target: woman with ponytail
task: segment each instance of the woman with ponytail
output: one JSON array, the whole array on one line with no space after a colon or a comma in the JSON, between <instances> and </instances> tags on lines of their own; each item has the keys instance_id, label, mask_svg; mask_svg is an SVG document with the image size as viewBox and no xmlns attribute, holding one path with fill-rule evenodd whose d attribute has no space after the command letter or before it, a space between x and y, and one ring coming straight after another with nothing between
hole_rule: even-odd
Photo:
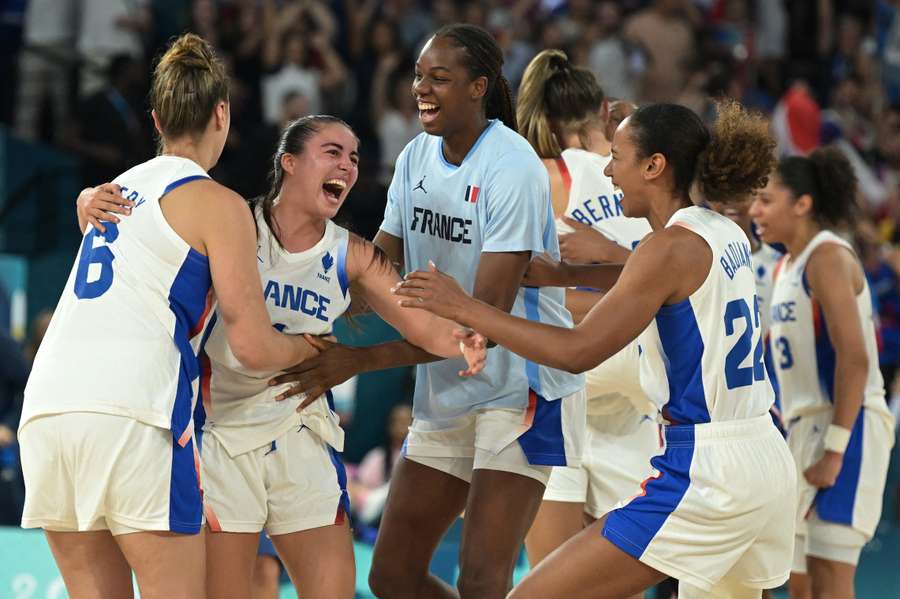
<instances>
[{"instance_id":1,"label":"woman with ponytail","mask_svg":"<svg viewBox=\"0 0 900 599\"><path fill-rule=\"evenodd\" d=\"M792 599L829 596L853 597L855 570L863 545L872 538L880 517L890 452L894 440L893 420L885 401L883 380L880 372L870 292L861 263L850 245L834 231L851 225L856 211L857 183L851 165L837 149L815 149L809 156L784 158L749 210L763 242L784 244L788 251L776 268L771 304L771 340L781 391L785 422L790 423L788 441L801 477L797 510L798 526L790 588Z\"/></svg>"},{"instance_id":2,"label":"woman with ponytail","mask_svg":"<svg viewBox=\"0 0 900 599\"><path fill-rule=\"evenodd\" d=\"M323 345L321 359L301 366L301 387L314 394L362 371L418 363L413 418L403 457L396 464L374 554L369 586L378 597L453 597L457 594L428 572L429 563L439 541L454 520L465 510L460 559L459 594L462 598L502 599L508 592L519 550L538 508L552 466L579 465L584 419L583 377L528 362L499 347L489 350L490 358L481 374L461 381L456 375L463 365L457 360L442 361L401 341L368 348ZM438 30L425 45L416 64L413 90L425 132L408 144L397 161L383 222L375 241L393 261L404 264L407 270L427 269L430 261L455 274L474 296L506 313L571 328L562 289L521 289L522 277L533 254L559 255L546 171L529 143L518 134L509 87L502 75L503 55L493 38L482 29L469 25L451 25Z\"/></svg>"},{"instance_id":3,"label":"woman with ponytail","mask_svg":"<svg viewBox=\"0 0 900 599\"><path fill-rule=\"evenodd\" d=\"M198 474L194 414L199 366L197 353L207 327L214 289L219 320L238 360L249 368L283 370L316 352L303 338L286 336L271 328L256 265L256 239L253 220L242 197L211 180L206 172L219 160L230 126L228 75L209 43L194 34L187 34L175 40L155 66L150 103L160 142L160 155L119 175L112 186L128 206L123 220L109 215L86 229L77 260L36 359L27 385L19 435L27 494L22 526L43 528L71 598L133 597L132 571L144 598L193 599L206 596L202 500Z\"/></svg>"},{"instance_id":4,"label":"woman with ponytail","mask_svg":"<svg viewBox=\"0 0 900 599\"><path fill-rule=\"evenodd\" d=\"M764 119L731 102L720 105L718 119L710 131L691 110L671 103L641 106L615 131L607 174L624 193L622 204L626 216L647 218L652 228L623 266L550 264L544 259L529 276L530 283L548 285L584 285L609 290L574 329L543 325L511 316L469 297L452 278L436 270L409 273L396 292L404 306L426 309L455 321L530 360L579 373L598 366L636 338L640 344L640 382L663 424L664 450L651 459L642 486L603 517L573 537L537 565L508 596L512 599L624 598L639 593L669 576L680 581L679 597L760 597L760 589L779 587L788 577L794 527L793 513L783 508L796 502L796 471L787 445L768 413L774 397L765 373L755 280L747 237L736 223L708 208L693 204L696 191L710 204L725 204L743 199L764 184L774 165L774 143Z\"/></svg>"},{"instance_id":5,"label":"woman with ponytail","mask_svg":"<svg viewBox=\"0 0 900 599\"><path fill-rule=\"evenodd\" d=\"M651 229L645 218L628 218L621 213L621 193L603 172L610 159L610 143L603 134L610 111L603 93L592 72L571 64L561 50L543 50L528 64L518 93L517 116L522 133L540 155L549 174L558 230L572 232L573 226L581 228L578 235L595 237L601 248L610 245L615 249L582 260L625 262L632 249ZM587 400L587 445L581 468L554 468L537 516L526 540L529 562L534 565L586 525L600 517L638 489L651 457L659 448L656 424L643 416L653 412L638 379L639 349L636 340L598 367L585 373ZM588 289L566 289L566 304L577 323L603 295ZM568 234L559 235L564 259Z\"/></svg>"}]
</instances>

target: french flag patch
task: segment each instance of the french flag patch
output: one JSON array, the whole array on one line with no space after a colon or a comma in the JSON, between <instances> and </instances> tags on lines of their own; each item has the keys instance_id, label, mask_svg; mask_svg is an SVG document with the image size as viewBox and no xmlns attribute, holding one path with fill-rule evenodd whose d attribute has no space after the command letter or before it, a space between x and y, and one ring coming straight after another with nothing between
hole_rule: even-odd
<instances>
[{"instance_id":1,"label":"french flag patch","mask_svg":"<svg viewBox=\"0 0 900 599\"><path fill-rule=\"evenodd\" d=\"M465 198L464 197L465 202L475 204L477 201L480 190L480 187L470 185L466 187Z\"/></svg>"}]
</instances>

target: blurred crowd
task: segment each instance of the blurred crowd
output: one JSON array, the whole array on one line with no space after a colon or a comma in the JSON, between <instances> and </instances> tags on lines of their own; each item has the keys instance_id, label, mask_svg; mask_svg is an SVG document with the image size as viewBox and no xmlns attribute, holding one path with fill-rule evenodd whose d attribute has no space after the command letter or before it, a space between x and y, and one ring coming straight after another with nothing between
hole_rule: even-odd
<instances>
[{"instance_id":1,"label":"blurred crowd","mask_svg":"<svg viewBox=\"0 0 900 599\"><path fill-rule=\"evenodd\" d=\"M783 154L805 153L820 145L834 144L849 156L861 182L860 215L854 235L878 305L882 367L889 385L900 362L900 226L900 0L79 0L7 0L0 21L0 119L18 138L52 145L79 158L84 185L100 184L155 153L154 138L146 98L153 61L171 37L191 29L216 44L233 77L231 102L232 126L226 149L212 176L249 198L262 193L281 126L309 113L332 113L347 120L361 139L360 179L340 217L356 231L371 238L380 222L394 162L402 147L421 130L410 91L416 54L432 30L460 20L489 29L505 52L504 73L515 91L528 62L542 48L562 48L574 62L593 70L608 96L637 102L672 101L685 104L706 118L714 117L713 98L728 95L769 114ZM389 473L395 447L385 445L376 470ZM381 484L364 469L370 488Z\"/></svg>"}]
</instances>

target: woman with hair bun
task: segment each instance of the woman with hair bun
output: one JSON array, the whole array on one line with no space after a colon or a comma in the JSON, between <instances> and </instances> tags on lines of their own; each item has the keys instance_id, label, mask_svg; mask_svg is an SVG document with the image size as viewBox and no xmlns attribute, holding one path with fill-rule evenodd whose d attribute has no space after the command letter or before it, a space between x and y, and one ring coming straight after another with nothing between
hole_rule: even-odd
<instances>
[{"instance_id":1,"label":"woman with hair bun","mask_svg":"<svg viewBox=\"0 0 900 599\"><path fill-rule=\"evenodd\" d=\"M680 596L759 597L760 589L777 587L788 578L794 519L783 507L796 501L796 470L787 445L767 412L774 401L771 385L766 381L755 282L747 236L732 220L691 201L694 186L709 203L729 203L762 187L775 164L775 144L762 117L748 113L737 103L720 104L718 120L710 131L690 109L668 103L640 107L615 131L607 174L624 194L622 205L626 216L647 218L653 230L638 246L624 267L558 264L538 259L528 279L532 284L589 286L609 290L573 330L517 320L467 296L453 279L435 270L410 273L396 291L403 305L427 309L453 320L535 362L579 372L594 368L637 337L641 353L641 387L660 412L665 451L651 460L652 471L635 497L624 502L546 557L509 595L515 599L629 597L671 576L681 581Z\"/></svg>"},{"instance_id":2,"label":"woman with hair bun","mask_svg":"<svg viewBox=\"0 0 900 599\"><path fill-rule=\"evenodd\" d=\"M542 158L549 175L558 231L570 233L577 227L576 237L588 237L593 253L574 259L580 262L624 262L638 242L651 230L645 218L629 218L622 213L622 193L603 172L610 160L610 143L603 132L610 118L608 102L593 73L570 63L565 53L559 50L543 50L527 66L517 98L517 118L521 131ZM609 360L585 373L587 405L587 441L581 468L554 467L540 508L526 540L529 561L534 566L559 545L638 490L649 466L649 460L659 449L657 425L644 416L654 412L640 386L638 343L634 340ZM566 304L577 323L603 295L590 289L566 289ZM561 256L567 259L567 244L574 237L560 235Z\"/></svg>"},{"instance_id":3,"label":"woman with hair bun","mask_svg":"<svg viewBox=\"0 0 900 599\"><path fill-rule=\"evenodd\" d=\"M850 244L833 231L852 223L856 210L856 179L848 160L834 148L815 149L809 156L784 158L749 210L763 242L784 244L788 251L776 267L770 319L773 356L781 389L785 423L789 422L788 441L801 476L797 514L798 526L791 580L792 598L831 596L853 597L855 572L862 546L871 539L879 520L891 448L894 440L893 419L885 401L883 380L880 374L871 295L863 269Z\"/></svg>"},{"instance_id":4,"label":"woman with hair bun","mask_svg":"<svg viewBox=\"0 0 900 599\"><path fill-rule=\"evenodd\" d=\"M198 354L215 296L219 316L236 357L250 368L281 370L317 353L302 337L288 337L271 328L256 265L256 236L252 217L242 197L211 180L206 172L219 160L230 126L228 75L208 42L190 33L174 41L155 67L150 103L160 142L160 155L123 173L113 181L133 204L129 218L88 228L68 281L36 359L26 390L19 435L27 494L22 526L43 528L71 597L132 597L132 570L144 598L194 598L204 596L205 554L201 529L203 511L197 470L194 413L199 371Z\"/></svg>"}]
</instances>

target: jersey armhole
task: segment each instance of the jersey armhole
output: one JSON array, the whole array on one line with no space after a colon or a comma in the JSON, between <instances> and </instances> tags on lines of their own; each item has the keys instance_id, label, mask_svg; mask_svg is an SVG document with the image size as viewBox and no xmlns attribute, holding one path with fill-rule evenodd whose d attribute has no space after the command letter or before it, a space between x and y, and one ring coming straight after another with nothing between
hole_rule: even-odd
<instances>
[{"instance_id":1,"label":"jersey armhole","mask_svg":"<svg viewBox=\"0 0 900 599\"><path fill-rule=\"evenodd\" d=\"M336 270L339 284L344 298L346 298L349 288L349 280L346 263L347 259L348 248L350 241L350 236L348 233L340 243L337 251Z\"/></svg>"}]
</instances>

